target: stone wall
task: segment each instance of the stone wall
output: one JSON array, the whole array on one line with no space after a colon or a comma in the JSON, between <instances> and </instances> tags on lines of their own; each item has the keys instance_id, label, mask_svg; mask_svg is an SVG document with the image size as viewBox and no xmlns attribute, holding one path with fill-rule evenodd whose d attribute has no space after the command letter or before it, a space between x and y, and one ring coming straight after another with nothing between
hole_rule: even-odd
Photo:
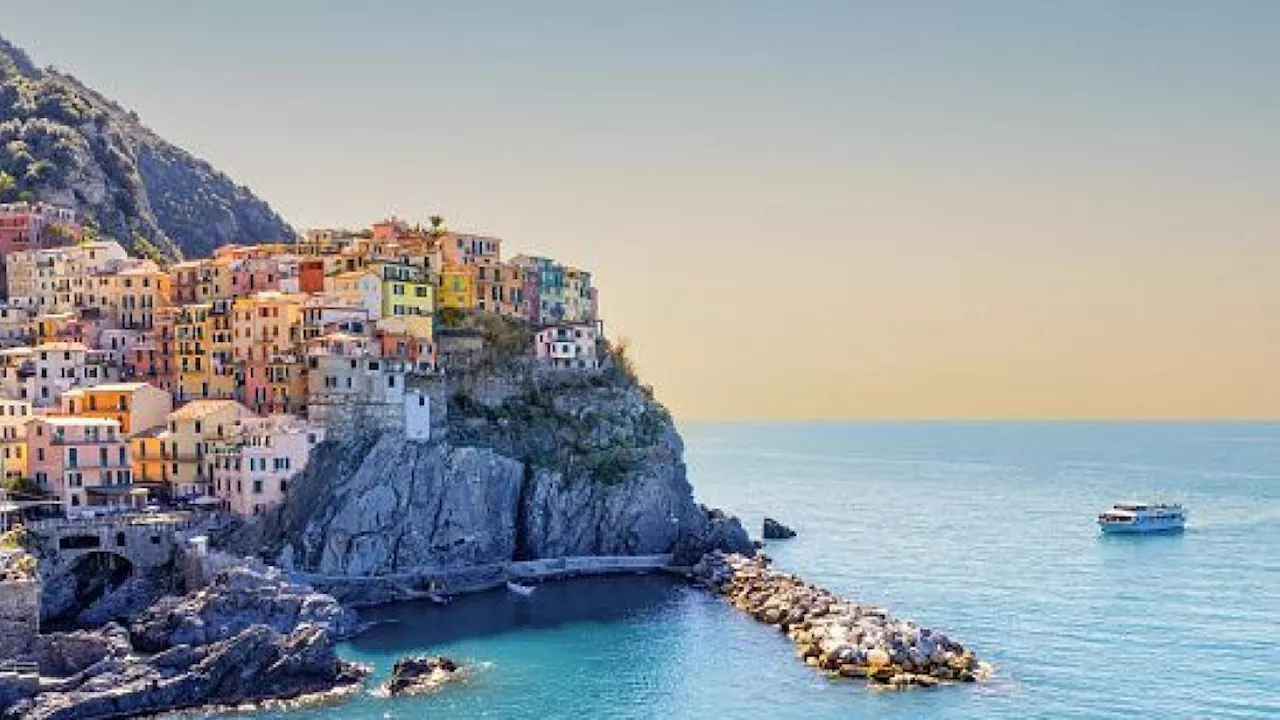
<instances>
[{"instance_id":1,"label":"stone wall","mask_svg":"<svg viewBox=\"0 0 1280 720\"><path fill-rule=\"evenodd\" d=\"M26 649L34 640L39 630L41 583L37 580L13 580L0 582L0 659L13 657Z\"/></svg>"}]
</instances>

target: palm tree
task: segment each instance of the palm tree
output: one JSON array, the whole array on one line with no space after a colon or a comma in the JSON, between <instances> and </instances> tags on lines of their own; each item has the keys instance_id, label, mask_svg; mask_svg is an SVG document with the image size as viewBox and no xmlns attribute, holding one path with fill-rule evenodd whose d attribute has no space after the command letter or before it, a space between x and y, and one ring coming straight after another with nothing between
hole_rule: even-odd
<instances>
[{"instance_id":1,"label":"palm tree","mask_svg":"<svg viewBox=\"0 0 1280 720\"><path fill-rule=\"evenodd\" d=\"M431 215L428 219L431 225L430 234L433 236L438 236L443 234L447 231L444 227L444 218L439 215Z\"/></svg>"}]
</instances>

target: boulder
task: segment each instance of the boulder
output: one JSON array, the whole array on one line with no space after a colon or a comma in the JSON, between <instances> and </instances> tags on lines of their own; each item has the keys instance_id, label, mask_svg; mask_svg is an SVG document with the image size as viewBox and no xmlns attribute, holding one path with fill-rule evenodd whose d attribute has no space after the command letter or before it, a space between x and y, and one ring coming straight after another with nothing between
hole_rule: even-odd
<instances>
[{"instance_id":1,"label":"boulder","mask_svg":"<svg viewBox=\"0 0 1280 720\"><path fill-rule=\"evenodd\" d=\"M166 597L137 618L130 628L133 644L140 650L155 652L179 645L205 645L227 639L254 625L265 625L283 634L304 623L325 625L336 637L346 637L357 629L357 621L353 612L341 605L331 596L316 592L309 586L291 582L275 569L256 569L245 566L232 568L222 573L204 590L182 597Z\"/></svg>"},{"instance_id":2,"label":"boulder","mask_svg":"<svg viewBox=\"0 0 1280 720\"><path fill-rule=\"evenodd\" d=\"M385 692L392 696L434 691L457 677L459 668L453 660L442 656L408 657L397 660L394 666L391 679L384 685Z\"/></svg>"},{"instance_id":3,"label":"boulder","mask_svg":"<svg viewBox=\"0 0 1280 720\"><path fill-rule=\"evenodd\" d=\"M765 518L763 522L763 537L767 540L782 540L796 537L796 532L790 528L771 518Z\"/></svg>"}]
</instances>

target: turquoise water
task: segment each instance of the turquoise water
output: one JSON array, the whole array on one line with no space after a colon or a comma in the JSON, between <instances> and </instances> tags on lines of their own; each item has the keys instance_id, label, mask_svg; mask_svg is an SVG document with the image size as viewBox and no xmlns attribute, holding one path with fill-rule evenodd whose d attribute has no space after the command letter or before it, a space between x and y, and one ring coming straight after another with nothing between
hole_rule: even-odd
<instances>
[{"instance_id":1,"label":"turquoise water","mask_svg":"<svg viewBox=\"0 0 1280 720\"><path fill-rule=\"evenodd\" d=\"M800 665L783 636L750 621L719 601L657 577L583 581L543 587L527 602L498 593L462 598L446 610L418 604L370 611L366 617L391 621L342 648L345 657L373 664L380 681L398 654L437 652L477 664L469 682L432 696L387 701L365 696L341 706L260 716L293 718L650 717L685 718L985 718L1280 717L1280 424L924 424L692 425L684 428L690 472L701 500L737 512L756 531L767 513L797 528L801 537L769 547L778 564L857 599L882 603L897 613L946 630L996 665L998 674L989 684L898 694L869 691L858 683L827 680ZM1192 509L1189 530L1176 537L1101 537L1093 523L1097 510L1126 497L1180 501Z\"/></svg>"}]
</instances>

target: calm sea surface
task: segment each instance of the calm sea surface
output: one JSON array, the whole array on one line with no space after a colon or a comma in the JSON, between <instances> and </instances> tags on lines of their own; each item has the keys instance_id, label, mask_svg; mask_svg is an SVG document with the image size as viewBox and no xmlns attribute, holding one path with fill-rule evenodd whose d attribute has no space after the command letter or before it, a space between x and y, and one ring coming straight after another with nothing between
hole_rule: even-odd
<instances>
[{"instance_id":1,"label":"calm sea surface","mask_svg":"<svg viewBox=\"0 0 1280 720\"><path fill-rule=\"evenodd\" d=\"M768 548L776 563L856 599L881 603L896 613L946 630L996 665L998 674L989 684L898 694L869 691L859 683L828 680L800 665L783 635L754 623L719 601L658 577L580 581L542 587L530 601L495 593L458 599L447 611L418 604L368 611L366 617L393 621L342 647L345 657L372 664L379 683L398 654L439 652L477 665L468 683L428 697L382 700L365 695L345 705L256 717L385 719L432 718L985 718L1280 717L1280 425L1272 424L912 424L694 425L684 427L691 476L700 500L735 511L757 533L766 514L796 527L801 537ZM1191 508L1191 527L1179 537L1101 538L1093 522L1098 510L1126 497L1183 502Z\"/></svg>"}]
</instances>

